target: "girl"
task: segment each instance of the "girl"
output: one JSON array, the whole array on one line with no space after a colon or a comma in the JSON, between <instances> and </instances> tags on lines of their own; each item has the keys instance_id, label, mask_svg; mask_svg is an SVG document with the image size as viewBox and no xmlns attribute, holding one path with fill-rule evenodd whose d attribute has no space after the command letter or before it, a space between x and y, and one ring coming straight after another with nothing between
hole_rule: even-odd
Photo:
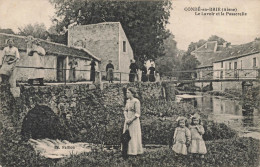
<instances>
[{"instance_id":1,"label":"girl","mask_svg":"<svg viewBox=\"0 0 260 167\"><path fill-rule=\"evenodd\" d=\"M178 126L175 130L173 140L174 138L174 145L172 146L172 150L179 154L187 155L187 146L189 145L191 137L190 130L185 126L186 120L186 118L184 117L179 117L177 118Z\"/></svg>"},{"instance_id":2,"label":"girl","mask_svg":"<svg viewBox=\"0 0 260 167\"><path fill-rule=\"evenodd\" d=\"M197 154L201 155L201 158L204 158L204 154L208 153L207 152L204 140L203 140L202 136L204 133L205 132L203 126L201 125L200 116L198 114L194 114L191 118L191 124L190 128L191 136L191 143L188 149L189 154L190 153Z\"/></svg>"}]
</instances>

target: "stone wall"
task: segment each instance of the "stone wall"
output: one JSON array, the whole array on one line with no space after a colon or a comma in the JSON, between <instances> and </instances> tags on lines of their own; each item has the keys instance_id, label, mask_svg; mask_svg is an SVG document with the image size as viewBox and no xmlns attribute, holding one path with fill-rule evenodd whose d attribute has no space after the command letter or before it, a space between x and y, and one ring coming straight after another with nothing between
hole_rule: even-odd
<instances>
[{"instance_id":1,"label":"stone wall","mask_svg":"<svg viewBox=\"0 0 260 167\"><path fill-rule=\"evenodd\" d=\"M104 71L108 62L108 60L112 60L112 65L113 63L116 72L125 72L129 73L130 59L133 59L133 52L125 33L122 27L119 22L108 22L104 23L85 25L81 25L70 27L68 33L68 45L73 46L82 47L88 49L92 53L101 59L100 70ZM122 80L128 80L128 74L124 74L120 76ZM127 42L126 43L126 52L123 52L123 41ZM119 74L115 74L115 78L120 79ZM107 74L103 73L101 74L104 76Z\"/></svg>"},{"instance_id":2,"label":"stone wall","mask_svg":"<svg viewBox=\"0 0 260 167\"><path fill-rule=\"evenodd\" d=\"M85 48L98 57L102 59L100 70L105 70L106 64L108 64L108 60L111 59L113 62L115 69L118 70L119 66L118 62L119 46L119 24L93 24L89 25L85 25L75 26L70 28L68 34L68 45L71 46L76 46L77 42L79 41L83 41L84 45Z\"/></svg>"},{"instance_id":3,"label":"stone wall","mask_svg":"<svg viewBox=\"0 0 260 167\"><path fill-rule=\"evenodd\" d=\"M21 97L13 98L10 92L8 87L5 85L1 85L1 105L0 109L1 117L1 121L5 128L8 127L15 127L16 131L21 133L21 129L24 119L30 110L31 112L37 106L44 106L48 107L57 115L61 117L64 116L69 115L73 117L76 110L77 111L86 112L86 110L91 110L95 115L95 112L101 112L98 110L102 110L99 106L109 106L115 108L120 115L122 113L124 105L124 98L123 87L136 87L141 102L145 100L153 100L165 98L169 100L174 98L174 91L173 86L169 83L127 83L125 84L103 84L103 91L98 87L101 85L89 85L85 84L69 85L57 85L41 87L22 86L20 87Z\"/></svg>"}]
</instances>

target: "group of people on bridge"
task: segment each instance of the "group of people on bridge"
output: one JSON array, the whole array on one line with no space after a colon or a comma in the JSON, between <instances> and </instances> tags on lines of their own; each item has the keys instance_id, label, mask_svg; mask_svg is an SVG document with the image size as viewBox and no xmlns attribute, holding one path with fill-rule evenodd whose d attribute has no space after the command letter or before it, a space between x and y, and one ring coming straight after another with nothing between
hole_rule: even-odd
<instances>
[{"instance_id":1,"label":"group of people on bridge","mask_svg":"<svg viewBox=\"0 0 260 167\"><path fill-rule=\"evenodd\" d=\"M141 81L144 82L150 81L151 82L155 82L156 80L155 73L155 69L154 64L151 64L151 67L148 68L148 70L145 63L140 69L141 71ZM138 67L136 63L135 64L135 60L131 60L130 63L131 61L130 67L129 82L134 82L136 78L138 81L139 77L139 76L137 72L138 71Z\"/></svg>"}]
</instances>

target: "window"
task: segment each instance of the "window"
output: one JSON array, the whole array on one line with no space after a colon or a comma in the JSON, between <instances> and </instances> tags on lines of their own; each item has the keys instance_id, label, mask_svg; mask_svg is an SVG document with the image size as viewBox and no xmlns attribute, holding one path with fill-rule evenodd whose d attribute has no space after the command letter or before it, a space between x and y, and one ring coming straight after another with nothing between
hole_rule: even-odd
<instances>
[{"instance_id":1,"label":"window","mask_svg":"<svg viewBox=\"0 0 260 167\"><path fill-rule=\"evenodd\" d=\"M229 64L229 69L231 69L231 61Z\"/></svg>"},{"instance_id":2,"label":"window","mask_svg":"<svg viewBox=\"0 0 260 167\"><path fill-rule=\"evenodd\" d=\"M256 67L256 58L253 58L253 67Z\"/></svg>"},{"instance_id":3,"label":"window","mask_svg":"<svg viewBox=\"0 0 260 167\"><path fill-rule=\"evenodd\" d=\"M123 52L126 52L126 41L123 41Z\"/></svg>"},{"instance_id":4,"label":"window","mask_svg":"<svg viewBox=\"0 0 260 167\"><path fill-rule=\"evenodd\" d=\"M221 62L221 68L223 68L223 62Z\"/></svg>"},{"instance_id":5,"label":"window","mask_svg":"<svg viewBox=\"0 0 260 167\"><path fill-rule=\"evenodd\" d=\"M234 69L237 69L237 62L234 62Z\"/></svg>"}]
</instances>

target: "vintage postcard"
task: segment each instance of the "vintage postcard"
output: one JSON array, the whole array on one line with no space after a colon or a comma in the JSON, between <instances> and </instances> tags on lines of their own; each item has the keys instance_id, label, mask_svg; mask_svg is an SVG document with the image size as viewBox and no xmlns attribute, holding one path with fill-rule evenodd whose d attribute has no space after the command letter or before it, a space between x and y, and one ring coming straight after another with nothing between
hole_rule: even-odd
<instances>
[{"instance_id":1,"label":"vintage postcard","mask_svg":"<svg viewBox=\"0 0 260 167\"><path fill-rule=\"evenodd\" d=\"M260 0L110 0L0 0L0 167L52 166L57 167L110 166L125 167L140 166L155 167L178 166L237 167L242 166L259 167L260 113Z\"/></svg>"}]
</instances>

